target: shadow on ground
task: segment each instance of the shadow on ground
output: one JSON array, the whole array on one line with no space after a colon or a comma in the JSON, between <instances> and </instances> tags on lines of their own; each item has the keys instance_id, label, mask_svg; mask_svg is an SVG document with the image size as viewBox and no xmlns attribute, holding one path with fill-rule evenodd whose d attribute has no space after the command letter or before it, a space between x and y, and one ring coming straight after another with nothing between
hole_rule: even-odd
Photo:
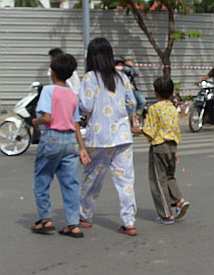
<instances>
[{"instance_id":1,"label":"shadow on ground","mask_svg":"<svg viewBox=\"0 0 214 275\"><path fill-rule=\"evenodd\" d=\"M95 215L93 222L93 224L95 224L106 229L113 231L117 230L121 225L119 218L117 223L112 218L114 215L114 213L105 213L99 214L99 213ZM25 229L29 229L32 223L34 223L37 219L35 213L25 213L15 222L20 225ZM155 221L155 220L157 216L155 211L151 209L143 209L139 208L137 212L136 219L151 221ZM57 227L63 226L65 223L64 214L63 209L57 209L53 211L53 219L57 225Z\"/></svg>"}]
</instances>

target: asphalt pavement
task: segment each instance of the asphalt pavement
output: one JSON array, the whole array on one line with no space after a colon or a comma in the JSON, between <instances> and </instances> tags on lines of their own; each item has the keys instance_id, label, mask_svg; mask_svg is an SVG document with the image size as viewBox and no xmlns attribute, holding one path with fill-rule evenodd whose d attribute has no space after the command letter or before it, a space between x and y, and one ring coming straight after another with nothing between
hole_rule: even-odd
<instances>
[{"instance_id":1,"label":"asphalt pavement","mask_svg":"<svg viewBox=\"0 0 214 275\"><path fill-rule=\"evenodd\" d=\"M134 152L135 150L136 194L138 209L136 225L140 234L136 237L129 237L119 234L117 230L121 224L119 216L119 204L116 192L108 175L105 180L104 188L97 202L97 209L94 221L94 227L90 230L84 230L85 239L74 239L56 234L52 236L43 236L32 234L29 229L31 224L35 219L35 209L32 191L32 182L33 166L36 148L32 146L29 151L18 157L6 157L0 154L0 171L1 175L0 194L0 275L128 275L132 274L137 275L213 275L214 265L213 257L214 253L214 240L213 236L214 220L213 216L214 178L214 128L208 128L197 134L191 134L184 124L183 129L183 141L180 147L180 158L177 168L177 178L185 198L191 202L191 207L185 219L181 222L167 226L156 223L156 215L149 188L147 168L148 162L148 146L145 140L141 137L135 139ZM60 229L64 222L61 197L56 180L52 186L53 214L56 226Z\"/></svg>"}]
</instances>

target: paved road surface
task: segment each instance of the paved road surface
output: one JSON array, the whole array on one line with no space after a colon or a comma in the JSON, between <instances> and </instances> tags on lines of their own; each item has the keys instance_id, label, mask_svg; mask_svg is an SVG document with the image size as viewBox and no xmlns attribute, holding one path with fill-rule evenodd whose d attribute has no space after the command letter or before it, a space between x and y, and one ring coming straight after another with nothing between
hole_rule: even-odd
<instances>
[{"instance_id":1,"label":"paved road surface","mask_svg":"<svg viewBox=\"0 0 214 275\"><path fill-rule=\"evenodd\" d=\"M117 229L120 225L117 196L109 177L106 178L104 189L97 203L97 210L93 229L85 232L85 238L81 240L76 240L56 235L50 237L34 235L29 231L29 227L35 218L35 213L31 188L32 181L33 163L35 152L33 147L24 155L14 158L0 156L1 185L0 190L0 275L108 275L192 275L213 275L214 265L213 257L214 253L214 240L213 236L214 220L213 212L214 190L214 129L208 129L194 135L184 129L183 141L180 147L180 161L177 168L177 176L186 198L191 201L191 208L186 219L182 222L169 226L160 225L156 223L156 217L148 185L147 174L147 156L148 146L144 138L135 138L136 195L138 204L137 225L140 235L135 238L126 237L117 233ZM57 184L54 184L52 195L54 203L54 217L58 228L63 225L63 213L61 207L61 200Z\"/></svg>"},{"instance_id":2,"label":"paved road surface","mask_svg":"<svg viewBox=\"0 0 214 275\"><path fill-rule=\"evenodd\" d=\"M207 128L205 130L198 133L192 133L188 131L186 127L184 127L182 135L182 141L178 148L179 148L179 155L182 156L186 156L202 154L214 154L214 146L212 146L212 144L214 145L214 131L213 127ZM144 153L148 152L149 145L148 144L145 137L144 136L140 136L135 138L134 148L134 152L139 153Z\"/></svg>"}]
</instances>

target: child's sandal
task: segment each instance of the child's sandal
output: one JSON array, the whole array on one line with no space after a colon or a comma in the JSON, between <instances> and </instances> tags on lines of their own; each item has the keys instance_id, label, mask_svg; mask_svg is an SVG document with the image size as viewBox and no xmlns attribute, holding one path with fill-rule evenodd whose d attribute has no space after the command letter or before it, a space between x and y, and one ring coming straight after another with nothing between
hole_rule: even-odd
<instances>
[{"instance_id":1,"label":"child's sandal","mask_svg":"<svg viewBox=\"0 0 214 275\"><path fill-rule=\"evenodd\" d=\"M83 232L81 232L79 226L77 225L69 225L63 228L59 231L59 234L70 237L77 238L83 238L84 236Z\"/></svg>"},{"instance_id":2,"label":"child's sandal","mask_svg":"<svg viewBox=\"0 0 214 275\"><path fill-rule=\"evenodd\" d=\"M40 234L53 234L55 230L55 228L51 219L41 219L37 221L31 226L31 230L33 233Z\"/></svg>"},{"instance_id":3,"label":"child's sandal","mask_svg":"<svg viewBox=\"0 0 214 275\"><path fill-rule=\"evenodd\" d=\"M175 218L172 216L168 217L158 217L157 219L158 223L160 223L166 225L171 225L175 223Z\"/></svg>"},{"instance_id":4,"label":"child's sandal","mask_svg":"<svg viewBox=\"0 0 214 275\"><path fill-rule=\"evenodd\" d=\"M190 205L191 204L187 201L183 200L177 204L176 208L175 212L176 210L176 214L175 219L178 220L184 217L185 216L188 209Z\"/></svg>"}]
</instances>

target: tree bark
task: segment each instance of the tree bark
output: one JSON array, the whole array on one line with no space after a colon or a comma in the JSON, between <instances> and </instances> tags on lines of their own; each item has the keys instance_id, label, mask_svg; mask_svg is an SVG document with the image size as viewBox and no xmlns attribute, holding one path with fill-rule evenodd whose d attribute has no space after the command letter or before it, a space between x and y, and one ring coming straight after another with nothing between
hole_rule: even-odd
<instances>
[{"instance_id":1,"label":"tree bark","mask_svg":"<svg viewBox=\"0 0 214 275\"><path fill-rule=\"evenodd\" d=\"M162 69L163 75L165 78L170 78L171 74L171 67L170 56L166 53L164 53L164 55L162 59L162 63L163 65Z\"/></svg>"},{"instance_id":2,"label":"tree bark","mask_svg":"<svg viewBox=\"0 0 214 275\"><path fill-rule=\"evenodd\" d=\"M175 29L175 23L174 12L173 8L169 5L167 1L166 1L165 5L168 11L168 33L167 46L164 51L162 60L163 66L163 73L164 77L169 78L170 78L171 74L171 63L170 59L175 39L174 37ZM163 2L165 2L164 0Z\"/></svg>"}]
</instances>

